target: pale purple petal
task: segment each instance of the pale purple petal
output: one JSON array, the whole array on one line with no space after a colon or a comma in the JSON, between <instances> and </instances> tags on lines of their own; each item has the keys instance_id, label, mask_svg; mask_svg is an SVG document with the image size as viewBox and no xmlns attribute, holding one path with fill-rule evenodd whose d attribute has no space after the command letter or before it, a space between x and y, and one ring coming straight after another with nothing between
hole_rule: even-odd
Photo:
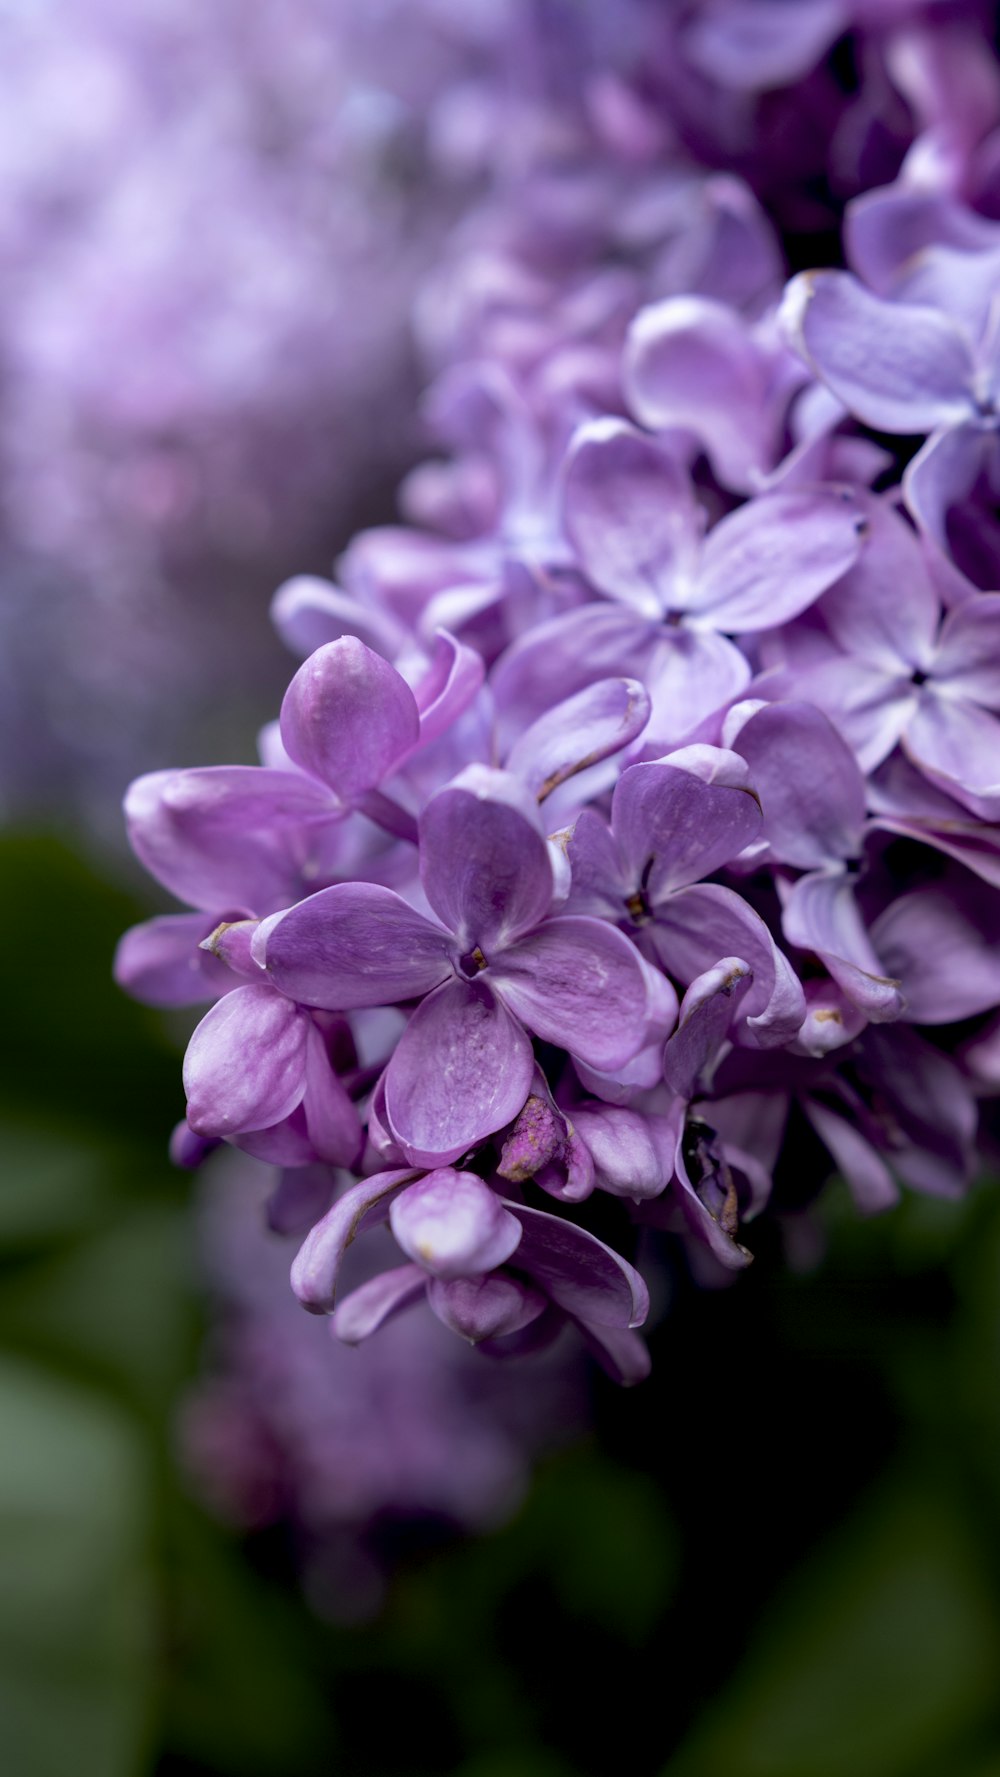
<instances>
[{"instance_id":1,"label":"pale purple petal","mask_svg":"<svg viewBox=\"0 0 1000 1777\"><path fill-rule=\"evenodd\" d=\"M155 1007L180 1007L215 998L235 984L227 966L200 948L217 923L214 916L196 913L159 916L134 927L125 933L117 946L113 967L114 980L133 997Z\"/></svg>"},{"instance_id":2,"label":"pale purple petal","mask_svg":"<svg viewBox=\"0 0 1000 1777\"><path fill-rule=\"evenodd\" d=\"M947 562L950 550L948 527L949 513L969 496L983 467L996 452L996 437L975 421L934 433L910 462L903 477L903 487L906 504L921 531L944 553L943 560Z\"/></svg>"},{"instance_id":3,"label":"pale purple petal","mask_svg":"<svg viewBox=\"0 0 1000 1777\"><path fill-rule=\"evenodd\" d=\"M364 1136L358 1113L331 1063L324 1038L317 1025L310 1019L306 1063L306 1088L302 1106L309 1139L319 1159L332 1166L351 1167L357 1162L364 1144Z\"/></svg>"},{"instance_id":4,"label":"pale purple petal","mask_svg":"<svg viewBox=\"0 0 1000 1777\"><path fill-rule=\"evenodd\" d=\"M278 588L271 603L271 619L279 635L292 652L304 658L347 633L382 655L390 659L398 651L403 635L399 627L372 602L364 604L330 582L313 575L297 575Z\"/></svg>"},{"instance_id":5,"label":"pale purple petal","mask_svg":"<svg viewBox=\"0 0 1000 1777\"><path fill-rule=\"evenodd\" d=\"M902 1194L889 1167L853 1123L813 1098L807 1097L803 1102L805 1113L846 1179L858 1209L864 1214L877 1214L895 1206Z\"/></svg>"},{"instance_id":6,"label":"pale purple petal","mask_svg":"<svg viewBox=\"0 0 1000 1777\"><path fill-rule=\"evenodd\" d=\"M431 660L427 672L416 684L414 694L420 720L419 739L422 747L440 738L469 707L483 683L485 670L482 658L476 650L459 641L440 628L435 636Z\"/></svg>"},{"instance_id":7,"label":"pale purple petal","mask_svg":"<svg viewBox=\"0 0 1000 1777\"><path fill-rule=\"evenodd\" d=\"M739 92L764 92L796 85L821 59L836 38L846 29L852 15L844 0L806 0L791 4L786 0L705 0L684 27L682 42L685 55L711 81Z\"/></svg>"},{"instance_id":8,"label":"pale purple petal","mask_svg":"<svg viewBox=\"0 0 1000 1777\"><path fill-rule=\"evenodd\" d=\"M475 1174L443 1167L410 1185L391 1202L390 1222L395 1239L407 1256L434 1276L444 1279L479 1276L503 1264L514 1252L522 1237L521 1227L494 1191Z\"/></svg>"},{"instance_id":9,"label":"pale purple petal","mask_svg":"<svg viewBox=\"0 0 1000 1777\"><path fill-rule=\"evenodd\" d=\"M303 663L289 685L281 707L281 738L291 758L304 770L326 783L344 806L356 802L394 770L419 739L420 718L412 691L393 666L355 637L345 636L320 648Z\"/></svg>"},{"instance_id":10,"label":"pale purple petal","mask_svg":"<svg viewBox=\"0 0 1000 1777\"><path fill-rule=\"evenodd\" d=\"M591 1155L595 1169L594 1182L597 1188L636 1201L657 1196L666 1188L671 1171L664 1167L662 1155L652 1136L648 1119L641 1113L628 1107L594 1104L574 1110L573 1117L575 1128Z\"/></svg>"},{"instance_id":11,"label":"pale purple petal","mask_svg":"<svg viewBox=\"0 0 1000 1777\"><path fill-rule=\"evenodd\" d=\"M341 1301L333 1313L330 1324L331 1332L345 1344L357 1345L370 1336L388 1321L415 1302L426 1292L427 1274L416 1264L406 1264L375 1276L361 1285Z\"/></svg>"},{"instance_id":12,"label":"pale purple petal","mask_svg":"<svg viewBox=\"0 0 1000 1777\"><path fill-rule=\"evenodd\" d=\"M287 1117L301 1101L306 1088L306 1055L311 1021L297 1006L267 984L237 987L209 1011L193 1033L185 1057L183 1074L189 1124L199 1135L220 1136L267 1127Z\"/></svg>"},{"instance_id":13,"label":"pale purple petal","mask_svg":"<svg viewBox=\"0 0 1000 1777\"><path fill-rule=\"evenodd\" d=\"M540 802L571 777L621 750L639 737L649 720L650 700L642 684L632 679L617 678L601 680L564 700L536 720L518 739L507 758L507 769L519 776Z\"/></svg>"},{"instance_id":14,"label":"pale purple petal","mask_svg":"<svg viewBox=\"0 0 1000 1777\"><path fill-rule=\"evenodd\" d=\"M464 1277L447 1280L434 1277L427 1284L427 1298L433 1311L444 1324L469 1342L479 1344L483 1339L503 1338L520 1332L537 1321L548 1307L544 1296L514 1278L500 1274L481 1277Z\"/></svg>"},{"instance_id":15,"label":"pale purple petal","mask_svg":"<svg viewBox=\"0 0 1000 1777\"><path fill-rule=\"evenodd\" d=\"M649 621L618 605L595 603L537 624L505 651L490 676L496 702L501 742L510 747L526 725L548 711L554 702L559 702L600 679L621 676L644 676L650 640L655 632Z\"/></svg>"},{"instance_id":16,"label":"pale purple petal","mask_svg":"<svg viewBox=\"0 0 1000 1777\"><path fill-rule=\"evenodd\" d=\"M300 894L303 869L309 862L307 836L314 837L317 821L339 819L327 789L298 773L240 766L153 772L135 781L128 790L124 807L131 844L140 860L161 883L190 905L218 913L219 908L242 908L255 913L266 913Z\"/></svg>"},{"instance_id":17,"label":"pale purple petal","mask_svg":"<svg viewBox=\"0 0 1000 1777\"><path fill-rule=\"evenodd\" d=\"M863 507L868 524L868 538L857 562L844 577L823 596L819 610L840 650L892 676L928 668L934 648L940 613L940 601L927 569L924 553L912 529L885 500L867 500Z\"/></svg>"},{"instance_id":18,"label":"pale purple petal","mask_svg":"<svg viewBox=\"0 0 1000 1777\"><path fill-rule=\"evenodd\" d=\"M957 424L969 416L974 365L970 343L953 323L933 308L886 302L872 295L847 272L805 272L791 281L781 311L790 340L818 375L857 417L877 429L893 433L926 433L938 427Z\"/></svg>"},{"instance_id":19,"label":"pale purple petal","mask_svg":"<svg viewBox=\"0 0 1000 1777\"><path fill-rule=\"evenodd\" d=\"M638 1272L617 1253L573 1222L510 1201L506 1207L522 1223L523 1233L516 1266L542 1285L548 1296L566 1312L582 1322L604 1327L633 1328L643 1324L649 1308L648 1290Z\"/></svg>"},{"instance_id":20,"label":"pale purple petal","mask_svg":"<svg viewBox=\"0 0 1000 1777\"><path fill-rule=\"evenodd\" d=\"M745 656L733 642L713 630L697 630L681 627L663 630L649 651L643 676L653 704L644 749L645 754L655 745L660 753L684 740L708 718L740 696L751 680L751 668Z\"/></svg>"},{"instance_id":21,"label":"pale purple petal","mask_svg":"<svg viewBox=\"0 0 1000 1777\"><path fill-rule=\"evenodd\" d=\"M934 679L940 691L967 698L990 709L1000 709L1000 593L985 593L970 599L948 614L943 625L934 666Z\"/></svg>"},{"instance_id":22,"label":"pale purple petal","mask_svg":"<svg viewBox=\"0 0 1000 1777\"><path fill-rule=\"evenodd\" d=\"M717 477L725 485L744 492L757 474L772 467L781 435L782 405L774 403L774 357L757 342L744 319L724 304L702 297L677 295L641 310L629 328L622 368L626 400L641 423L655 430L680 429L692 432L705 449Z\"/></svg>"},{"instance_id":23,"label":"pale purple petal","mask_svg":"<svg viewBox=\"0 0 1000 1777\"><path fill-rule=\"evenodd\" d=\"M564 1047L598 1069L611 1069L628 1061L641 1049L646 1035L648 1008L645 975L640 961L628 938L604 922L584 916L557 917L504 953L490 976L507 1005L537 1036Z\"/></svg>"},{"instance_id":24,"label":"pale purple petal","mask_svg":"<svg viewBox=\"0 0 1000 1777\"><path fill-rule=\"evenodd\" d=\"M713 873L759 837L762 823L760 806L745 762L734 751L699 745L673 754L668 761L635 765L623 773L615 789L612 805L612 825L632 894L641 888L652 906L670 892Z\"/></svg>"},{"instance_id":25,"label":"pale purple petal","mask_svg":"<svg viewBox=\"0 0 1000 1777\"><path fill-rule=\"evenodd\" d=\"M593 915L617 921L622 918L633 884L622 862L619 849L606 823L591 809L584 809L577 819L567 849L572 875L572 882L569 906L574 913Z\"/></svg>"},{"instance_id":26,"label":"pale purple petal","mask_svg":"<svg viewBox=\"0 0 1000 1777\"><path fill-rule=\"evenodd\" d=\"M752 970L753 982L741 1008L750 1041L761 1047L775 1047L794 1038L806 1012L803 990L785 955L776 946L765 924L741 897L719 884L698 884L676 892L656 910L655 922L649 930L666 971L687 984L715 965L720 956L741 956Z\"/></svg>"},{"instance_id":27,"label":"pale purple petal","mask_svg":"<svg viewBox=\"0 0 1000 1777\"><path fill-rule=\"evenodd\" d=\"M501 1002L482 985L451 981L430 995L415 1012L391 1059L385 1079L385 1107L392 1133L409 1158L432 1165L456 1159L482 1139L514 1120L530 1090L534 1062L529 1039Z\"/></svg>"},{"instance_id":28,"label":"pale purple petal","mask_svg":"<svg viewBox=\"0 0 1000 1777\"><path fill-rule=\"evenodd\" d=\"M957 698L936 694L926 686L903 738L904 753L934 783L988 823L1000 820L1000 720L973 704L960 702Z\"/></svg>"},{"instance_id":29,"label":"pale purple petal","mask_svg":"<svg viewBox=\"0 0 1000 1777\"><path fill-rule=\"evenodd\" d=\"M631 606L642 615L653 618L677 601L694 574L703 521L687 471L670 453L622 421L608 418L589 423L576 434L567 459L563 512L565 528L584 573L599 590Z\"/></svg>"},{"instance_id":30,"label":"pale purple petal","mask_svg":"<svg viewBox=\"0 0 1000 1777\"><path fill-rule=\"evenodd\" d=\"M850 489L836 492L796 487L759 496L717 524L706 539L698 585L686 608L695 617L723 630L739 633L767 628L789 620L801 612L855 564L862 548L866 524L862 508Z\"/></svg>"},{"instance_id":31,"label":"pale purple petal","mask_svg":"<svg viewBox=\"0 0 1000 1777\"><path fill-rule=\"evenodd\" d=\"M852 879L838 869L806 875L788 889L783 905L782 926L787 942L817 955L851 1001L871 1020L878 1022L896 1019L904 1009L905 999L898 980L893 978L875 950L858 908Z\"/></svg>"},{"instance_id":32,"label":"pale purple petal","mask_svg":"<svg viewBox=\"0 0 1000 1777\"><path fill-rule=\"evenodd\" d=\"M414 1169L407 1168L382 1172L350 1186L308 1234L292 1265L291 1280L293 1290L303 1306L315 1313L330 1313L334 1308L340 1268L347 1249L358 1233L387 1219L393 1196L414 1180Z\"/></svg>"},{"instance_id":33,"label":"pale purple petal","mask_svg":"<svg viewBox=\"0 0 1000 1777\"><path fill-rule=\"evenodd\" d=\"M553 875L535 801L529 790L513 775L474 765L429 801L419 821L421 875L427 898L435 913L456 935L460 947L471 952L477 945L488 961L521 933L529 931L546 916L553 896Z\"/></svg>"},{"instance_id":34,"label":"pale purple petal","mask_svg":"<svg viewBox=\"0 0 1000 1777\"><path fill-rule=\"evenodd\" d=\"M871 772L891 754L917 707L919 693L908 675L889 679L881 667L871 667L859 659L842 656L799 671L792 669L774 682L769 674L766 686L771 696L802 697L825 711L853 752L862 771Z\"/></svg>"},{"instance_id":35,"label":"pale purple petal","mask_svg":"<svg viewBox=\"0 0 1000 1777\"><path fill-rule=\"evenodd\" d=\"M896 898L872 925L872 938L885 964L899 979L906 1004L906 1017L920 1023L934 1025L961 1020L990 1010L1000 1002L1000 896L970 878L963 882L952 871L946 884L928 886Z\"/></svg>"},{"instance_id":36,"label":"pale purple petal","mask_svg":"<svg viewBox=\"0 0 1000 1777\"><path fill-rule=\"evenodd\" d=\"M341 883L310 897L268 924L262 953L269 978L289 997L304 1004L340 1010L386 1005L424 995L450 975L448 935L415 911L393 891L372 883Z\"/></svg>"},{"instance_id":37,"label":"pale purple petal","mask_svg":"<svg viewBox=\"0 0 1000 1777\"><path fill-rule=\"evenodd\" d=\"M865 783L854 757L826 716L807 703L768 704L748 720L732 738L732 744L746 761L763 810L763 835L775 860L808 870L858 855L866 810Z\"/></svg>"},{"instance_id":38,"label":"pale purple petal","mask_svg":"<svg viewBox=\"0 0 1000 1777\"><path fill-rule=\"evenodd\" d=\"M278 1235L304 1234L327 1212L335 1189L336 1175L330 1167L319 1163L283 1171L276 1186L267 1199L266 1211L268 1228Z\"/></svg>"}]
</instances>

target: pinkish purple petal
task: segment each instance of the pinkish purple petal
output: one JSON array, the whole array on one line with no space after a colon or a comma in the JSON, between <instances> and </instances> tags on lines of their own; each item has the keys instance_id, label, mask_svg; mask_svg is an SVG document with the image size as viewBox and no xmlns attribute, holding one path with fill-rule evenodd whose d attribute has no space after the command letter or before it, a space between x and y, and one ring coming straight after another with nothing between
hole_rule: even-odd
<instances>
[{"instance_id":1,"label":"pinkish purple petal","mask_svg":"<svg viewBox=\"0 0 1000 1777\"><path fill-rule=\"evenodd\" d=\"M740 956L752 970L753 982L741 1009L749 1040L762 1047L776 1047L795 1037L806 1011L803 991L790 963L774 943L766 924L741 897L722 885L702 883L677 891L657 909L655 922L649 930L666 971L688 984L713 966L721 956Z\"/></svg>"},{"instance_id":2,"label":"pinkish purple petal","mask_svg":"<svg viewBox=\"0 0 1000 1777\"><path fill-rule=\"evenodd\" d=\"M339 1303L332 1315L330 1329L334 1336L349 1345L358 1345L392 1318L415 1302L426 1292L427 1274L416 1264L407 1264L379 1274L361 1285Z\"/></svg>"},{"instance_id":3,"label":"pinkish purple petal","mask_svg":"<svg viewBox=\"0 0 1000 1777\"><path fill-rule=\"evenodd\" d=\"M514 1278L499 1274L481 1277L464 1277L447 1280L435 1277L427 1285L427 1297L433 1311L441 1321L460 1336L474 1344L486 1339L506 1337L520 1332L537 1321L548 1307L544 1296Z\"/></svg>"},{"instance_id":4,"label":"pinkish purple petal","mask_svg":"<svg viewBox=\"0 0 1000 1777\"><path fill-rule=\"evenodd\" d=\"M565 699L535 721L516 742L507 759L507 769L520 777L540 802L571 777L626 747L640 736L650 717L650 700L641 682L631 679L617 678L602 680Z\"/></svg>"},{"instance_id":5,"label":"pinkish purple petal","mask_svg":"<svg viewBox=\"0 0 1000 1777\"><path fill-rule=\"evenodd\" d=\"M441 628L435 636L431 660L427 671L416 685L414 694L420 721L419 739L421 748L440 738L469 707L483 683L485 670L482 658L476 650L458 641Z\"/></svg>"},{"instance_id":6,"label":"pinkish purple petal","mask_svg":"<svg viewBox=\"0 0 1000 1777\"><path fill-rule=\"evenodd\" d=\"M518 1252L517 1267L539 1283L556 1304L580 1321L602 1327L633 1328L643 1324L649 1309L648 1291L638 1272L613 1250L573 1222L511 1202L506 1207L522 1223L523 1235Z\"/></svg>"},{"instance_id":7,"label":"pinkish purple petal","mask_svg":"<svg viewBox=\"0 0 1000 1777\"><path fill-rule=\"evenodd\" d=\"M732 738L732 744L746 761L763 808L763 835L775 860L808 870L858 855L866 812L865 781L853 755L825 714L805 702L766 705L749 719Z\"/></svg>"},{"instance_id":8,"label":"pinkish purple petal","mask_svg":"<svg viewBox=\"0 0 1000 1777\"><path fill-rule=\"evenodd\" d=\"M303 1011L267 984L238 987L218 1002L199 1024L188 1045L183 1071L189 1125L201 1135L221 1136L268 1127L283 1120L299 1105L306 1088L306 1071L310 1021Z\"/></svg>"},{"instance_id":9,"label":"pinkish purple petal","mask_svg":"<svg viewBox=\"0 0 1000 1777\"><path fill-rule=\"evenodd\" d=\"M673 1091L686 1101L691 1101L704 1077L709 1074L729 1033L738 1010L752 983L749 967L739 958L728 956L691 982L680 1005L677 1028L666 1044L664 1052L664 1078Z\"/></svg>"},{"instance_id":10,"label":"pinkish purple petal","mask_svg":"<svg viewBox=\"0 0 1000 1777\"><path fill-rule=\"evenodd\" d=\"M612 803L613 832L621 853L631 893L642 887L651 905L663 896L713 873L759 837L762 823L760 807L746 762L734 751L699 745L677 752L661 763L641 763L626 770L617 783Z\"/></svg>"},{"instance_id":11,"label":"pinkish purple petal","mask_svg":"<svg viewBox=\"0 0 1000 1777\"><path fill-rule=\"evenodd\" d=\"M772 627L799 614L855 564L862 548L866 519L853 492L795 488L758 496L721 521L707 536L698 583L685 608L697 620L708 620L720 630L742 633Z\"/></svg>"},{"instance_id":12,"label":"pinkish purple petal","mask_svg":"<svg viewBox=\"0 0 1000 1777\"><path fill-rule=\"evenodd\" d=\"M872 938L887 968L899 978L908 1019L931 1025L954 1022L985 1012L1000 1003L1000 896L972 878L963 879L953 870L945 883L898 896L873 924Z\"/></svg>"},{"instance_id":13,"label":"pinkish purple petal","mask_svg":"<svg viewBox=\"0 0 1000 1777\"><path fill-rule=\"evenodd\" d=\"M392 1197L414 1179L414 1169L409 1168L384 1171L350 1186L334 1203L327 1213L309 1232L292 1265L291 1276L292 1287L303 1306L315 1313L330 1313L335 1305L337 1281L345 1252L356 1236L367 1228L387 1220Z\"/></svg>"},{"instance_id":14,"label":"pinkish purple petal","mask_svg":"<svg viewBox=\"0 0 1000 1777\"><path fill-rule=\"evenodd\" d=\"M236 983L224 963L199 948L217 923L214 916L198 913L159 916L127 930L117 946L113 968L115 982L135 998L155 1007L180 1007L215 998Z\"/></svg>"},{"instance_id":15,"label":"pinkish purple petal","mask_svg":"<svg viewBox=\"0 0 1000 1777\"><path fill-rule=\"evenodd\" d=\"M513 775L474 765L429 801L420 819L421 877L431 908L456 936L460 949L470 952L478 946L488 963L496 952L545 919L554 893L552 871L535 801L528 789Z\"/></svg>"},{"instance_id":16,"label":"pinkish purple petal","mask_svg":"<svg viewBox=\"0 0 1000 1777\"><path fill-rule=\"evenodd\" d=\"M816 955L850 1000L871 1020L881 1022L898 1018L906 1003L898 980L891 977L872 944L859 910L851 877L836 869L805 875L789 889L783 905L782 926L787 942Z\"/></svg>"}]
</instances>

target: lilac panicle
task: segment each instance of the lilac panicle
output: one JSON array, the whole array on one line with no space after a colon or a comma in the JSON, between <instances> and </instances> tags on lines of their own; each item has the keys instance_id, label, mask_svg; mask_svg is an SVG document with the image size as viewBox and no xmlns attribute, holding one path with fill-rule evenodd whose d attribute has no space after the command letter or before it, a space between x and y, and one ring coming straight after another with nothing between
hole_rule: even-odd
<instances>
[{"instance_id":1,"label":"lilac panicle","mask_svg":"<svg viewBox=\"0 0 1000 1777\"><path fill-rule=\"evenodd\" d=\"M417 307L433 458L407 475L400 519L353 538L328 581L300 574L277 593L275 624L302 659L257 765L152 773L133 786L126 807L137 854L186 907L124 940L119 979L159 1003L215 998L187 1051L185 1157L221 1138L285 1169L271 1219L302 1236L292 1286L345 1343L363 1343L421 1305L460 1338L495 1357L538 1351L568 1324L619 1382L642 1379L651 1276L673 1236L702 1275L734 1276L751 1261L755 1220L785 1206L789 1118L805 1119L866 1214L892 1205L905 1188L954 1197L976 1165L978 1115L994 1092L1000 914L999 226L986 191L1000 152L1000 86L979 7L821 0L793 8L746 0L669 10L615 0L620 43L584 8L559 26L558 76L535 10L512 3L465 99L440 120L437 154L480 183ZM843 222L847 269L819 267L785 280L782 261ZM387 1269L351 1281L352 1254L379 1225L399 1250ZM846 34L860 55L857 92L843 94L830 51ZM796 1184L795 1203L817 1195L823 1171Z\"/></svg>"}]
</instances>

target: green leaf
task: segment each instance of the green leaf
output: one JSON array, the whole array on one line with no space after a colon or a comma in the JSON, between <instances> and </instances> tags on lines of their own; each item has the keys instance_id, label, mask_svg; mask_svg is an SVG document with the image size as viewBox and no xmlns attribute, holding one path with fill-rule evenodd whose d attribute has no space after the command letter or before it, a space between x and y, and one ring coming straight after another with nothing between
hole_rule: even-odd
<instances>
[{"instance_id":1,"label":"green leaf","mask_svg":"<svg viewBox=\"0 0 1000 1777\"><path fill-rule=\"evenodd\" d=\"M935 1494L916 1476L900 1473L879 1492L786 1588L764 1620L739 1672L708 1710L700 1730L669 1766L669 1777L838 1777L850 1772L881 1777L908 1777L911 1771L955 1769L949 1750L994 1710L1000 1645L994 1609L978 1572L976 1552L961 1515L947 1496Z\"/></svg>"},{"instance_id":2,"label":"green leaf","mask_svg":"<svg viewBox=\"0 0 1000 1777\"><path fill-rule=\"evenodd\" d=\"M113 1406L27 1365L0 1358L0 1423L4 1428L0 1465L0 1768L18 1777L133 1777L141 1769L149 1728L154 1610L144 1506L146 1476L141 1448L130 1425Z\"/></svg>"}]
</instances>

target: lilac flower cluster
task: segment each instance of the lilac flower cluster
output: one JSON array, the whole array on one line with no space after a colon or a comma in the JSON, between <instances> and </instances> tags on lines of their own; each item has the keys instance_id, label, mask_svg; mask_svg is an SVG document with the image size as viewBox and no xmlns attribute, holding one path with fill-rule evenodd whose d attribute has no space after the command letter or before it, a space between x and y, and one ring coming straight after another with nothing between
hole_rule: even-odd
<instances>
[{"instance_id":1,"label":"lilac flower cluster","mask_svg":"<svg viewBox=\"0 0 1000 1777\"><path fill-rule=\"evenodd\" d=\"M939 28L926 6L796 6L803 59L862 17L912 104L911 143L898 180L849 204L844 235L851 268L785 277L781 242L749 186L694 165L667 103L602 69L581 29L569 65L590 69L568 98L529 104L492 191L459 229L421 307L424 344L437 370L426 411L441 453L403 484L404 524L362 532L340 559L337 584L301 577L280 589L273 609L279 633L304 656L255 765L156 772L133 784L125 808L137 856L192 912L155 920L122 941L118 978L163 1005L215 997L188 1047L182 1160L223 1139L284 1169L271 1216L306 1236L291 1273L298 1298L353 1344L421 1298L444 1324L495 1355L538 1348L571 1321L611 1374L628 1383L646 1373L647 1287L632 1262L637 1228L676 1230L722 1274L743 1269L792 1119L809 1126L866 1211L895 1203L902 1185L947 1197L962 1191L976 1161L977 1102L1000 1082L1000 719L1000 549L996 532L1000 225L970 203L999 115L995 72L973 8L953 8ZM955 86L918 104L921 32L979 71L980 111L964 113ZM779 5L703 7L690 43L745 31L777 53ZM340 1294L344 1254L371 1225L387 1223L403 1262Z\"/></svg>"}]
</instances>

